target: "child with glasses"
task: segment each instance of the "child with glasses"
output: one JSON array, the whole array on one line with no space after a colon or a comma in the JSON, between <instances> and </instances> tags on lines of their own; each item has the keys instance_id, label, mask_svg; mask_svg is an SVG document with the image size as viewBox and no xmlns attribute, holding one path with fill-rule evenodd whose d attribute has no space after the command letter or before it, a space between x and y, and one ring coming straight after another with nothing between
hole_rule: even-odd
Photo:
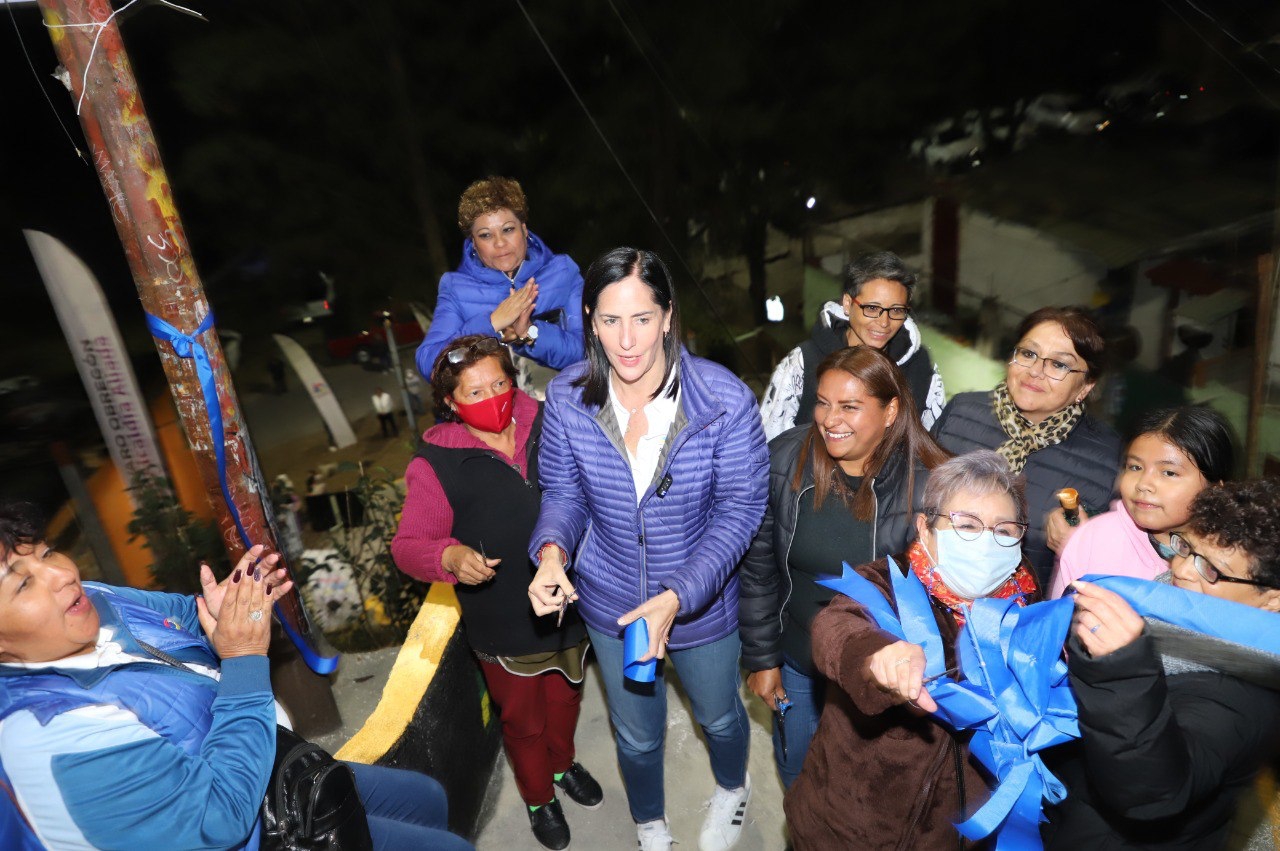
<instances>
[{"instance_id":1,"label":"child with glasses","mask_svg":"<svg viewBox=\"0 0 1280 851\"><path fill-rule=\"evenodd\" d=\"M1175 553L1170 534L1188 521L1193 500L1207 486L1233 478L1234 452L1230 426L1220 414L1204 405L1160 409L1144 415L1137 425L1136 435L1128 445L1116 486L1121 497L1113 502L1110 511L1091 518L1081 512L1081 524L1064 546L1051 582L1049 597L1058 598L1075 579L1088 574L1116 574L1151 579L1166 571Z\"/></svg>"},{"instance_id":2,"label":"child with glasses","mask_svg":"<svg viewBox=\"0 0 1280 851\"><path fill-rule=\"evenodd\" d=\"M1045 810L1049 820L1042 830L1046 849L1109 848L1225 848L1240 791L1247 787L1260 764L1275 754L1280 723L1280 693L1216 669L1204 659L1187 661L1158 646L1143 620L1123 598L1101 587L1077 579L1068 667L1078 709L1080 741L1051 750L1045 762L1068 789L1063 803ZM1185 523L1171 535L1172 572L1160 578L1176 587L1276 614L1280 609L1280 482L1269 479L1211 485L1196 495ZM1280 678L1280 661L1255 651L1250 666L1256 677Z\"/></svg>"}]
</instances>

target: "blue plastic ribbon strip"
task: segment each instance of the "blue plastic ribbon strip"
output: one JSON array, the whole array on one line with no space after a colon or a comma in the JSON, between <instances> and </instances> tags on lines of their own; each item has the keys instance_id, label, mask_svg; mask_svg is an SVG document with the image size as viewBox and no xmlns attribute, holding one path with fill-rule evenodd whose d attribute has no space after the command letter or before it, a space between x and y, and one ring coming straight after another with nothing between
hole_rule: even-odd
<instances>
[{"instance_id":1,"label":"blue plastic ribbon strip","mask_svg":"<svg viewBox=\"0 0 1280 851\"><path fill-rule=\"evenodd\" d=\"M213 328L214 318L211 310L191 335L184 334L166 321L149 313L144 314L149 328L154 337L169 342L179 357L193 359L209 419L210 438L213 445L220 488L237 530L246 549L253 545L242 523L238 509L231 495L226 475L225 434L215 375L206 350L197 338ZM337 669L339 655L327 656L320 655L281 613L278 603L275 607L278 620L308 666L318 675L327 675Z\"/></svg>"},{"instance_id":2,"label":"blue plastic ribbon strip","mask_svg":"<svg viewBox=\"0 0 1280 851\"><path fill-rule=\"evenodd\" d=\"M1045 766L1039 754L1047 748L1079 737L1075 700L1070 690L1062 651L1070 626L1075 601L1069 597L1022 607L1016 599L981 598L973 603L956 644L963 680L942 676L925 686L938 705L936 716L956 730L973 729L969 752L998 781L993 795L956 829L972 842L994 834L996 851L1031 851L1042 847L1038 825L1043 821L1043 802L1058 803L1066 797L1066 788ZM1128 577L1090 575L1084 578L1121 595L1140 615L1280 656L1280 633L1273 613L1154 582ZM927 593L914 573L901 571L890 558L889 569L897 611L879 588L844 564L842 577L818 580L819 584L846 595L861 605L883 631L925 648L927 677L945 671L943 648Z\"/></svg>"},{"instance_id":3,"label":"blue plastic ribbon strip","mask_svg":"<svg viewBox=\"0 0 1280 851\"><path fill-rule=\"evenodd\" d=\"M640 618L627 625L623 634L624 668L624 676L636 682L649 683L655 681L656 669L656 658L643 662L637 661L649 652L649 634L646 618Z\"/></svg>"},{"instance_id":4,"label":"blue plastic ribbon strip","mask_svg":"<svg viewBox=\"0 0 1280 851\"><path fill-rule=\"evenodd\" d=\"M219 483L225 500L246 550L253 545L241 521L237 507L231 496L226 476L225 449L225 434L214 372L205 348L198 340L199 336L213 327L214 317L211 310L194 332L188 336L164 320L148 313L144 314L152 335L170 343L178 357L193 358L209 419L210 437L215 453Z\"/></svg>"}]
</instances>

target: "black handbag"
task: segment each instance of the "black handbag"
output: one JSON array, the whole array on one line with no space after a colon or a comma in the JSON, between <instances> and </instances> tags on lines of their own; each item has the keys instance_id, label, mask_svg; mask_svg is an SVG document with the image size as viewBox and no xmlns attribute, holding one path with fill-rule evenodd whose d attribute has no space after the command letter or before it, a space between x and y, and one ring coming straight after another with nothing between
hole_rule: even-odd
<instances>
[{"instance_id":1,"label":"black handbag","mask_svg":"<svg viewBox=\"0 0 1280 851\"><path fill-rule=\"evenodd\" d=\"M320 747L303 739L283 726L277 725L276 755L261 812L262 822L261 851L372 851L373 846L364 806L358 794L354 774L348 766L336 760Z\"/></svg>"},{"instance_id":2,"label":"black handbag","mask_svg":"<svg viewBox=\"0 0 1280 851\"><path fill-rule=\"evenodd\" d=\"M287 728L277 725L276 754L261 812L262 831L260 851L372 851L373 847L364 806L358 794L354 774L349 767ZM140 647L150 655L175 668L187 670L179 659L139 640Z\"/></svg>"}]
</instances>

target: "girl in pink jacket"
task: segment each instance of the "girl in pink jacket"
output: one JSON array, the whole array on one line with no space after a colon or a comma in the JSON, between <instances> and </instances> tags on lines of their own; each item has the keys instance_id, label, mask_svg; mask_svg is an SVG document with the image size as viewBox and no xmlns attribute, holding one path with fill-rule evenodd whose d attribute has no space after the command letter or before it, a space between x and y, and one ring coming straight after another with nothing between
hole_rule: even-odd
<instances>
[{"instance_id":1,"label":"girl in pink jacket","mask_svg":"<svg viewBox=\"0 0 1280 851\"><path fill-rule=\"evenodd\" d=\"M1049 598L1059 598L1074 579L1093 573L1132 576L1151 580L1169 569L1169 535L1188 521L1192 501L1204 487L1233 478L1234 454L1231 427L1219 413L1208 407L1196 405L1160 409L1144 415L1138 422L1135 436L1129 443L1116 486L1121 498L1112 504L1111 510L1086 521L1081 511L1081 525L1068 540L1058 558L1049 591Z\"/></svg>"}]
</instances>

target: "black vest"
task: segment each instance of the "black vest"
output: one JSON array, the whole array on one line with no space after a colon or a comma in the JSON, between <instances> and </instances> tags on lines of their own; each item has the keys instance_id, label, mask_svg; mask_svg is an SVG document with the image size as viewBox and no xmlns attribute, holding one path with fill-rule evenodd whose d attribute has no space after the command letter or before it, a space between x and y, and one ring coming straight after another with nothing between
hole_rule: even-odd
<instances>
[{"instance_id":1,"label":"black vest","mask_svg":"<svg viewBox=\"0 0 1280 851\"><path fill-rule=\"evenodd\" d=\"M525 448L528 459L528 480L521 476L518 468L489 449L450 448L420 443L416 455L432 465L454 515L451 535L465 545L501 561L492 581L478 585L455 585L469 642L474 650L494 656L515 656L551 652L577 645L585 636L585 629L572 606L567 612L562 628L556 629L556 616L536 617L526 592L535 571L526 551L540 510L540 492L537 482L537 460L543 413L539 410Z\"/></svg>"},{"instance_id":2,"label":"black vest","mask_svg":"<svg viewBox=\"0 0 1280 851\"><path fill-rule=\"evenodd\" d=\"M831 331L834 336L825 335L821 342L811 338L802 342L799 347L802 354L803 372L802 391L794 425L804 425L812 422L814 408L816 401L817 367L826 356L846 346L844 331L848 324L842 323ZM885 348L884 353L902 370L912 394L918 415L925 410L929 391L933 378L933 365L923 346L903 364L897 364L911 346L909 334L901 328Z\"/></svg>"}]
</instances>

